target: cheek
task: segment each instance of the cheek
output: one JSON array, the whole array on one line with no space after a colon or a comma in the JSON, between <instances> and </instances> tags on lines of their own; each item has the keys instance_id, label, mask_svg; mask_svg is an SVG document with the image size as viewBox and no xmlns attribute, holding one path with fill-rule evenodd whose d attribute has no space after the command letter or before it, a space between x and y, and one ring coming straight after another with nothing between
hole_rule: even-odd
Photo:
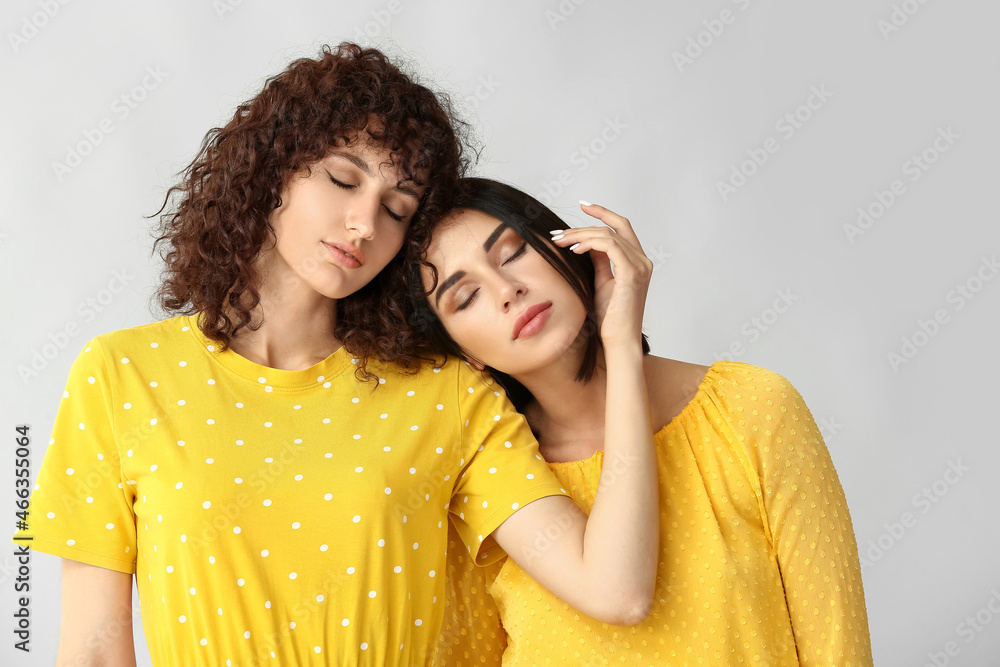
<instances>
[{"instance_id":1,"label":"cheek","mask_svg":"<svg viewBox=\"0 0 1000 667\"><path fill-rule=\"evenodd\" d=\"M290 228L288 224L280 224L274 226L275 239L274 250L284 257L287 262L297 265L300 259L307 254L300 234L296 234L294 228Z\"/></svg>"},{"instance_id":2,"label":"cheek","mask_svg":"<svg viewBox=\"0 0 1000 667\"><path fill-rule=\"evenodd\" d=\"M409 226L393 222L394 224L387 226L384 233L392 248L394 254L401 248L407 236L409 230Z\"/></svg>"},{"instance_id":3,"label":"cheek","mask_svg":"<svg viewBox=\"0 0 1000 667\"><path fill-rule=\"evenodd\" d=\"M437 318L445 332L460 346L464 347L468 340L468 327L463 327L460 322L456 323L454 319L441 313L434 311Z\"/></svg>"},{"instance_id":4,"label":"cheek","mask_svg":"<svg viewBox=\"0 0 1000 667\"><path fill-rule=\"evenodd\" d=\"M446 332L462 350L470 353L474 356L478 356L478 351L483 347L481 330L474 318L458 318L446 316L442 317L439 313L438 318Z\"/></svg>"},{"instance_id":5,"label":"cheek","mask_svg":"<svg viewBox=\"0 0 1000 667\"><path fill-rule=\"evenodd\" d=\"M458 327L453 337L462 347L481 360L496 359L497 354L503 355L504 343L500 328L488 322L484 319L470 318L468 322L463 322L462 326Z\"/></svg>"}]
</instances>

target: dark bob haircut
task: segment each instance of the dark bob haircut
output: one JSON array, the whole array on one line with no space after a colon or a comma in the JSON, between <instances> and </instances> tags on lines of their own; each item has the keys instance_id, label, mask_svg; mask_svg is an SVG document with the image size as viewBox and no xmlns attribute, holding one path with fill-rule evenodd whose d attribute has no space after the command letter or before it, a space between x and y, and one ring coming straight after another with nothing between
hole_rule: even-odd
<instances>
[{"instance_id":1,"label":"dark bob haircut","mask_svg":"<svg viewBox=\"0 0 1000 667\"><path fill-rule=\"evenodd\" d=\"M325 45L317 58L296 59L282 72L269 78L256 96L239 106L225 127L210 129L196 157L181 174L181 181L167 191L153 252L158 249L165 266L157 295L160 307L168 313L197 314L204 334L226 346L242 329L254 329L253 313L259 304L262 278L255 269L255 259L273 245L275 237L268 218L281 204L280 193L295 173L326 157L333 148L364 140L389 149L392 166L398 167L403 180L427 186L410 228L421 238L420 229L448 209L468 162L464 146L469 127L457 120L447 100L411 79L379 51L344 42L333 49ZM410 353L413 334L406 307L401 309L395 296L406 288L401 253L365 289L338 302L335 334L360 361L359 371L367 377L365 362L372 356L413 368L419 361Z\"/></svg>"},{"instance_id":2,"label":"dark bob haircut","mask_svg":"<svg viewBox=\"0 0 1000 667\"><path fill-rule=\"evenodd\" d=\"M482 178L465 178L460 181L460 191L452 211L469 209L479 211L495 218L522 238L551 265L557 270L583 302L587 314L580 339L585 348L582 362L574 379L580 382L589 382L595 374L601 344L595 306L594 265L588 254L580 255L557 247L550 242L550 230L565 229L566 225L556 214L532 196L514 187L494 180ZM462 349L449 335L428 302L428 296L436 287L438 277L436 268L425 260L433 232L432 228L428 234L412 246L421 248L420 255L411 260L410 287L414 310L412 318L423 337L424 353L462 355ZM530 392L517 381L503 372L490 368L490 373L499 381L518 410L522 410L532 399ZM427 267L432 274L431 289L423 288L421 267ZM642 335L642 352L647 355L650 350L647 338Z\"/></svg>"}]
</instances>

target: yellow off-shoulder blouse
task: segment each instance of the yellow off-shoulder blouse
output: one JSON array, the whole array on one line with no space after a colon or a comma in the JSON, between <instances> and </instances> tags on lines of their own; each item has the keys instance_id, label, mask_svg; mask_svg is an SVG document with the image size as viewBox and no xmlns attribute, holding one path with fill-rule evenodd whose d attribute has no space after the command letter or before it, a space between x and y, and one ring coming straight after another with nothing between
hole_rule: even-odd
<instances>
[{"instance_id":1,"label":"yellow off-shoulder blouse","mask_svg":"<svg viewBox=\"0 0 1000 667\"><path fill-rule=\"evenodd\" d=\"M844 493L819 429L798 391L781 375L741 362L718 361L711 366L689 405L656 435L661 507L661 548L652 614L636 627L611 626L580 614L543 588L510 559L483 567L473 566L456 532L450 535L444 623L436 657L437 665L838 665L872 665L869 632L856 541ZM587 460L548 464L585 513L592 507L602 466L602 450Z\"/></svg>"}]
</instances>

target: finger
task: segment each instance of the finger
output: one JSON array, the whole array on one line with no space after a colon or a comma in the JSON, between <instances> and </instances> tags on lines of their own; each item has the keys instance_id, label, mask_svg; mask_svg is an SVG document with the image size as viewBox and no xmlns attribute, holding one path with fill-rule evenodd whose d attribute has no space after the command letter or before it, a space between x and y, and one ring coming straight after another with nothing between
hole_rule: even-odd
<instances>
[{"instance_id":1,"label":"finger","mask_svg":"<svg viewBox=\"0 0 1000 667\"><path fill-rule=\"evenodd\" d=\"M627 252L622 244L616 243L614 239L594 237L580 242L571 246L569 250L577 254L594 251L598 251L606 254L614 266L614 277L626 277L647 282L652 271L652 262L644 255L638 255Z\"/></svg>"},{"instance_id":2,"label":"finger","mask_svg":"<svg viewBox=\"0 0 1000 667\"><path fill-rule=\"evenodd\" d=\"M595 281L598 285L614 278L610 259L608 255L602 251L592 250L590 255L594 265L595 273Z\"/></svg>"},{"instance_id":3,"label":"finger","mask_svg":"<svg viewBox=\"0 0 1000 667\"><path fill-rule=\"evenodd\" d=\"M580 227L561 230L556 230L552 232L551 241L557 242L566 238L573 238L577 239L592 235L617 236L613 229L605 226L590 226L586 227Z\"/></svg>"},{"instance_id":4,"label":"finger","mask_svg":"<svg viewBox=\"0 0 1000 667\"><path fill-rule=\"evenodd\" d=\"M594 226L582 227L564 230L560 230L551 237L552 242L557 245L562 247L566 247L590 238L599 238L601 237L609 239L624 246L628 246L636 252L641 252L641 248L634 242L625 237L620 235L609 227L603 226L600 227Z\"/></svg>"},{"instance_id":5,"label":"finger","mask_svg":"<svg viewBox=\"0 0 1000 667\"><path fill-rule=\"evenodd\" d=\"M645 254L637 238L629 229L619 233L609 226L589 226L550 231L551 240L558 245L566 247L594 235L601 235L618 239L619 243L629 246L636 254Z\"/></svg>"},{"instance_id":6,"label":"finger","mask_svg":"<svg viewBox=\"0 0 1000 667\"><path fill-rule=\"evenodd\" d=\"M618 264L625 260L634 263L642 263L645 256L641 249L608 228L589 227L591 228L577 228L565 234L554 237L553 243L560 247L569 248L578 253L586 251L577 248L582 244L587 244L586 249L595 248L612 254L612 261ZM612 247L616 248L618 252L610 251Z\"/></svg>"},{"instance_id":7,"label":"finger","mask_svg":"<svg viewBox=\"0 0 1000 667\"><path fill-rule=\"evenodd\" d=\"M598 219L619 233L627 236L638 244L638 239L628 219L602 206L580 200L581 210L590 216Z\"/></svg>"}]
</instances>

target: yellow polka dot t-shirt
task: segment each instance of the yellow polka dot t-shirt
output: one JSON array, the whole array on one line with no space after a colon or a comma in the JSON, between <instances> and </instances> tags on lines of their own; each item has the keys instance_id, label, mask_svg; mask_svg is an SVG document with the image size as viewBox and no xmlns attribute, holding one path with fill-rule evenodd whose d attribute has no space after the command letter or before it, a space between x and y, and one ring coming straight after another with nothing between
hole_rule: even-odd
<instances>
[{"instance_id":1,"label":"yellow polka dot t-shirt","mask_svg":"<svg viewBox=\"0 0 1000 667\"><path fill-rule=\"evenodd\" d=\"M489 534L518 508L540 497L564 493L541 458L527 425L493 384L456 359L412 376L376 363L377 385L356 380L354 359L343 349L306 370L277 370L254 363L204 337L192 317L180 317L100 336L89 343L74 363L28 509L30 548L136 576L146 641L154 664L163 667L198 665L424 665L440 629L449 512L461 528L463 552L474 558L493 547Z\"/></svg>"},{"instance_id":2,"label":"yellow polka dot t-shirt","mask_svg":"<svg viewBox=\"0 0 1000 667\"><path fill-rule=\"evenodd\" d=\"M780 375L745 363L720 361L711 366L691 402L655 438L658 462L661 548L652 613L637 627L612 626L580 614L545 590L510 559L482 568L472 565L474 559L456 549L449 556L445 620L436 665L501 665L538 665L766 665L772 667L799 665L868 666L873 661L855 536L843 490L816 424L798 391ZM583 511L591 510L602 468L603 451L586 460L549 465Z\"/></svg>"}]
</instances>

